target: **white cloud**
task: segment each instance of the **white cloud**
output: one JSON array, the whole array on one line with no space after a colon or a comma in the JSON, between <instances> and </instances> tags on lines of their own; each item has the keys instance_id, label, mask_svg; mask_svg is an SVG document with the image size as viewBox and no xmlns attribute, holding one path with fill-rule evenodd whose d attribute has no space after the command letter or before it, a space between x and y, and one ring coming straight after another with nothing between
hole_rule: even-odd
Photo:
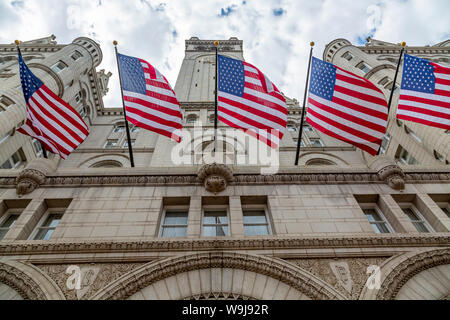
<instances>
[{"instance_id":1,"label":"white cloud","mask_svg":"<svg viewBox=\"0 0 450 320\"><path fill-rule=\"evenodd\" d=\"M310 41L314 40L316 44L314 51L316 57L321 57L325 45L336 38L345 38L356 44L370 34L375 38L396 43L403 40L412 45L434 44L449 38L450 26L450 6L448 0L396 0L365 0L361 1L341 0L302 1L288 0L259 1L255 0L199 1L171 0L164 4L161 0L122 1L116 0L63 0L39 1L35 0L13 1L0 0L0 43L11 43L14 39L29 40L55 34L59 43L67 43L79 36L89 36L101 44L104 58L100 67L113 72L108 95L104 98L106 107L121 107L118 77L112 41L116 39L119 43L119 51L148 60L162 72L174 87L184 54L184 40L194 36L204 39L227 39L233 35L244 41L244 56L246 60L257 66L287 95L302 100Z\"/></svg>"}]
</instances>

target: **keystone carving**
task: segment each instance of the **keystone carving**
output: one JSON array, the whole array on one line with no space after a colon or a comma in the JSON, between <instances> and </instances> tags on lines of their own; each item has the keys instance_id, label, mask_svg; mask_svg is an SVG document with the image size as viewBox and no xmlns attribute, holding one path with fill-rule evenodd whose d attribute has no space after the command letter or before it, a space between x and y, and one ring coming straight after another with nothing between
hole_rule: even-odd
<instances>
[{"instance_id":1,"label":"keystone carving","mask_svg":"<svg viewBox=\"0 0 450 320\"><path fill-rule=\"evenodd\" d=\"M396 164L393 159L388 157L383 156L378 158L372 163L370 167L378 171L377 173L380 179L380 180L384 181L392 188L396 190L403 190L405 185L405 180L406 176L402 169Z\"/></svg>"},{"instance_id":2,"label":"keystone carving","mask_svg":"<svg viewBox=\"0 0 450 320\"><path fill-rule=\"evenodd\" d=\"M226 189L228 183L233 180L233 174L231 168L227 167L226 165L222 164L213 163L204 165L200 168L197 175L197 179L202 183L203 183L206 190L215 194Z\"/></svg>"},{"instance_id":3,"label":"keystone carving","mask_svg":"<svg viewBox=\"0 0 450 320\"><path fill-rule=\"evenodd\" d=\"M29 163L25 169L21 171L16 179L16 193L20 196L30 193L36 189L40 185L44 183L48 174L54 172L56 168L56 164L54 161L47 159L35 159Z\"/></svg>"}]
</instances>

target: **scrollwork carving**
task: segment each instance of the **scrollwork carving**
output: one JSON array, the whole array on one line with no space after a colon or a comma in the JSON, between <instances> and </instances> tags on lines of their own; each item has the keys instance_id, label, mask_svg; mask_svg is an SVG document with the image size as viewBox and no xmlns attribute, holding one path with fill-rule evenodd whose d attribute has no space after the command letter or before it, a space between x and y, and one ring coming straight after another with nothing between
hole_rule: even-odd
<instances>
[{"instance_id":1,"label":"scrollwork carving","mask_svg":"<svg viewBox=\"0 0 450 320\"><path fill-rule=\"evenodd\" d=\"M226 189L228 183L233 180L233 175L232 170L228 166L221 164L214 163L212 164L207 164L201 167L198 172L197 177L198 181L204 184L206 190L215 194Z\"/></svg>"}]
</instances>

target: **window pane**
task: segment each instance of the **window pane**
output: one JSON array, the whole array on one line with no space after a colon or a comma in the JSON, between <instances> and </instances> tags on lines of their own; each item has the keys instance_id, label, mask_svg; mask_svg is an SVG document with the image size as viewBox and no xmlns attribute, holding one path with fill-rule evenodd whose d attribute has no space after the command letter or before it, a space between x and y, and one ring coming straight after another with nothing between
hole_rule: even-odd
<instances>
[{"instance_id":1,"label":"window pane","mask_svg":"<svg viewBox=\"0 0 450 320\"><path fill-rule=\"evenodd\" d=\"M268 226L266 225L244 225L244 231L245 235L250 235L248 236L257 235L268 235L269 233Z\"/></svg>"},{"instance_id":2,"label":"window pane","mask_svg":"<svg viewBox=\"0 0 450 320\"><path fill-rule=\"evenodd\" d=\"M446 207L445 207L441 209L445 212L443 213L446 213L447 217L449 217L450 219L450 212L448 208Z\"/></svg>"},{"instance_id":3,"label":"window pane","mask_svg":"<svg viewBox=\"0 0 450 320\"><path fill-rule=\"evenodd\" d=\"M371 224L373 228L376 233L388 233L390 232L385 223L373 223Z\"/></svg>"},{"instance_id":4,"label":"window pane","mask_svg":"<svg viewBox=\"0 0 450 320\"><path fill-rule=\"evenodd\" d=\"M227 212L225 211L205 211L203 219L204 219L203 222L205 224L216 224L221 223L219 224L224 224L228 223L227 214Z\"/></svg>"},{"instance_id":5,"label":"window pane","mask_svg":"<svg viewBox=\"0 0 450 320\"><path fill-rule=\"evenodd\" d=\"M367 208L369 209L364 209L363 211L365 214L367 218L370 222L379 221L383 221L375 209L371 208Z\"/></svg>"},{"instance_id":6,"label":"window pane","mask_svg":"<svg viewBox=\"0 0 450 320\"><path fill-rule=\"evenodd\" d=\"M243 220L244 224L263 224L267 223L266 214L265 216L265 211L261 210L262 211L244 211L243 214Z\"/></svg>"},{"instance_id":7,"label":"window pane","mask_svg":"<svg viewBox=\"0 0 450 320\"><path fill-rule=\"evenodd\" d=\"M14 224L18 218L19 215L15 214L12 214L2 223L1 227L4 228L9 228L13 227Z\"/></svg>"},{"instance_id":8,"label":"window pane","mask_svg":"<svg viewBox=\"0 0 450 320\"><path fill-rule=\"evenodd\" d=\"M9 230L10 229L0 229L0 240L3 239L6 234Z\"/></svg>"},{"instance_id":9,"label":"window pane","mask_svg":"<svg viewBox=\"0 0 450 320\"><path fill-rule=\"evenodd\" d=\"M50 238L54 231L54 229L40 228L39 231L36 235L34 239L35 240L46 240L50 239Z\"/></svg>"},{"instance_id":10,"label":"window pane","mask_svg":"<svg viewBox=\"0 0 450 320\"><path fill-rule=\"evenodd\" d=\"M187 225L188 218L187 214L188 216L187 212L172 212L166 211L165 217L164 220L164 225Z\"/></svg>"},{"instance_id":11,"label":"window pane","mask_svg":"<svg viewBox=\"0 0 450 320\"><path fill-rule=\"evenodd\" d=\"M423 222L413 222L413 224L417 230L417 231L426 233L429 232L430 232L427 228Z\"/></svg>"},{"instance_id":12,"label":"window pane","mask_svg":"<svg viewBox=\"0 0 450 320\"><path fill-rule=\"evenodd\" d=\"M420 220L417 216L413 211L411 208L402 208L403 212L410 218L410 220L414 221L415 220Z\"/></svg>"},{"instance_id":13,"label":"window pane","mask_svg":"<svg viewBox=\"0 0 450 320\"><path fill-rule=\"evenodd\" d=\"M59 222L62 217L62 214L50 214L43 225L41 226L46 227L55 227L57 226Z\"/></svg>"},{"instance_id":14,"label":"window pane","mask_svg":"<svg viewBox=\"0 0 450 320\"><path fill-rule=\"evenodd\" d=\"M162 236L163 237L185 237L187 232L187 228L185 227L163 227Z\"/></svg>"},{"instance_id":15,"label":"window pane","mask_svg":"<svg viewBox=\"0 0 450 320\"><path fill-rule=\"evenodd\" d=\"M9 160L7 160L2 164L1 168L4 169L11 169L12 167L12 166Z\"/></svg>"},{"instance_id":16,"label":"window pane","mask_svg":"<svg viewBox=\"0 0 450 320\"><path fill-rule=\"evenodd\" d=\"M228 226L203 226L203 235L206 236L227 236L228 234Z\"/></svg>"}]
</instances>

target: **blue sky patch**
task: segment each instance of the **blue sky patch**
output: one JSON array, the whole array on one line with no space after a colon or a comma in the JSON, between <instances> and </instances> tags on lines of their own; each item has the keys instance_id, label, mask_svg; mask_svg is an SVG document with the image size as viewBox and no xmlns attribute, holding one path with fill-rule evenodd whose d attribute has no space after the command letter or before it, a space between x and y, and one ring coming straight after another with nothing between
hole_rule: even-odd
<instances>
[{"instance_id":1,"label":"blue sky patch","mask_svg":"<svg viewBox=\"0 0 450 320\"><path fill-rule=\"evenodd\" d=\"M282 8L275 8L277 9L273 9L273 15L278 16L280 16L284 14L285 12L286 11Z\"/></svg>"}]
</instances>

